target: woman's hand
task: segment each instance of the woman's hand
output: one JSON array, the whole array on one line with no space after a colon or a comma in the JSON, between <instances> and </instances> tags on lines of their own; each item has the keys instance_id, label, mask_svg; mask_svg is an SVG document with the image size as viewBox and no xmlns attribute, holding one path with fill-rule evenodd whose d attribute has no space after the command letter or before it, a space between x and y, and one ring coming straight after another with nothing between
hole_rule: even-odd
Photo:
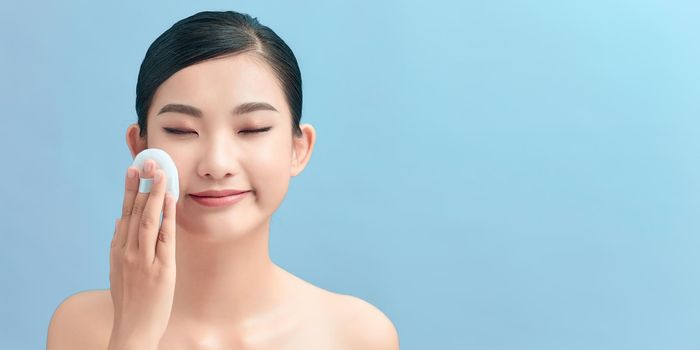
<instances>
[{"instance_id":1,"label":"woman's hand","mask_svg":"<svg viewBox=\"0 0 700 350\"><path fill-rule=\"evenodd\" d=\"M139 193L139 169L130 166L126 172L134 177L127 176L125 193L121 218L117 220L111 245L110 260L110 289L114 306L114 322L109 347L111 349L121 349L135 346L140 349L156 348L167 326L172 307L176 274L175 255L176 231L175 198L170 194L166 194L167 179L164 171L157 168L157 164L152 160L147 160L144 165L144 172L141 177L148 178L154 177L150 193ZM160 213L163 209L163 219L159 229Z\"/></svg>"}]
</instances>

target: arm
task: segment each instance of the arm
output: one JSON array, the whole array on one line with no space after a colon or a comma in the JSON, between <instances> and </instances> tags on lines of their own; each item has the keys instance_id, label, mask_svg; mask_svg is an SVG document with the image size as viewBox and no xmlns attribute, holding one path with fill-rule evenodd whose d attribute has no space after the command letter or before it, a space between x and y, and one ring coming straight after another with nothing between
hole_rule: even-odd
<instances>
[{"instance_id":1,"label":"arm","mask_svg":"<svg viewBox=\"0 0 700 350\"><path fill-rule=\"evenodd\" d=\"M80 292L66 298L58 307L55 311L51 319L48 330L47 341L47 350L90 349L95 349L94 329L88 327L93 324L92 310L96 309L91 304L90 292Z\"/></svg>"},{"instance_id":2,"label":"arm","mask_svg":"<svg viewBox=\"0 0 700 350\"><path fill-rule=\"evenodd\" d=\"M111 301L104 291L94 290L80 292L70 296L63 301L54 312L49 325L47 339L47 350L79 350L84 349L88 350L101 349L117 350L136 349L157 349L157 344L146 339L115 337L111 340L113 311Z\"/></svg>"}]
</instances>

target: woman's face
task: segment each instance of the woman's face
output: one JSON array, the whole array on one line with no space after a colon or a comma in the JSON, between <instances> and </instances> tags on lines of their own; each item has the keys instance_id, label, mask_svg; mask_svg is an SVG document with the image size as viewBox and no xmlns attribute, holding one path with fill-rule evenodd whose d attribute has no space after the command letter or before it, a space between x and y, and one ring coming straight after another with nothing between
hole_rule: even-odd
<instances>
[{"instance_id":1,"label":"woman's face","mask_svg":"<svg viewBox=\"0 0 700 350\"><path fill-rule=\"evenodd\" d=\"M214 240L229 237L233 233L250 231L264 224L281 203L287 191L290 177L300 173L309 157L302 155L306 160L298 164L298 152L310 154L310 148L313 144L313 129L306 125L305 134L311 132L312 138L293 139L290 112L278 80L267 65L256 56L246 53L207 61L184 68L175 73L157 89L148 112L147 145L142 143L145 147L163 149L172 157L178 169L180 190L180 196L177 206L177 221L180 228L195 234L202 232L209 234L205 239ZM250 191L239 203L224 207L206 207L193 200L190 194L207 190L219 190L224 189ZM138 125L134 124L128 134L138 134ZM131 151L134 155L141 150L137 144ZM172 133L174 129L185 133L180 134ZM311 142L304 145L304 139Z\"/></svg>"}]
</instances>

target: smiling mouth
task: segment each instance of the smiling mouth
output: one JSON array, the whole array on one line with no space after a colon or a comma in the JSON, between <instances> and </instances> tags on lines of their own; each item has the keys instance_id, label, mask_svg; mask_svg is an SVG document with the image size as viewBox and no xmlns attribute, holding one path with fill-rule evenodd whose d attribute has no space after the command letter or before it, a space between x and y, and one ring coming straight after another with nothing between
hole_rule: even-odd
<instances>
[{"instance_id":1,"label":"smiling mouth","mask_svg":"<svg viewBox=\"0 0 700 350\"><path fill-rule=\"evenodd\" d=\"M191 198L196 202L201 205L208 207L222 207L232 205L237 203L242 200L247 196L250 191L246 191L235 194L233 194L226 196L217 197L209 196L199 196L190 194Z\"/></svg>"},{"instance_id":2,"label":"smiling mouth","mask_svg":"<svg viewBox=\"0 0 700 350\"><path fill-rule=\"evenodd\" d=\"M230 190L212 190L204 191L196 193L192 193L190 194L191 196L200 197L210 197L208 198L224 197L232 195L235 195L243 193L250 192L250 190L246 191L240 190L236 190L232 189Z\"/></svg>"}]
</instances>

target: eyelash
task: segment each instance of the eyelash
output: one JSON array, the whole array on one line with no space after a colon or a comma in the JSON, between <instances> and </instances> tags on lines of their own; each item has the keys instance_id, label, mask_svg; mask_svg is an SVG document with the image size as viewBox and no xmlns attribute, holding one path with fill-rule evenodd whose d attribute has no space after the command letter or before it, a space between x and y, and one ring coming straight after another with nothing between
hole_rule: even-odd
<instances>
[{"instance_id":1,"label":"eyelash","mask_svg":"<svg viewBox=\"0 0 700 350\"><path fill-rule=\"evenodd\" d=\"M170 128L162 128L168 133L179 135L183 135L187 134L192 133L192 131ZM244 130L240 131L247 134L258 133L266 132L272 128L273 127L267 127L265 128Z\"/></svg>"}]
</instances>

